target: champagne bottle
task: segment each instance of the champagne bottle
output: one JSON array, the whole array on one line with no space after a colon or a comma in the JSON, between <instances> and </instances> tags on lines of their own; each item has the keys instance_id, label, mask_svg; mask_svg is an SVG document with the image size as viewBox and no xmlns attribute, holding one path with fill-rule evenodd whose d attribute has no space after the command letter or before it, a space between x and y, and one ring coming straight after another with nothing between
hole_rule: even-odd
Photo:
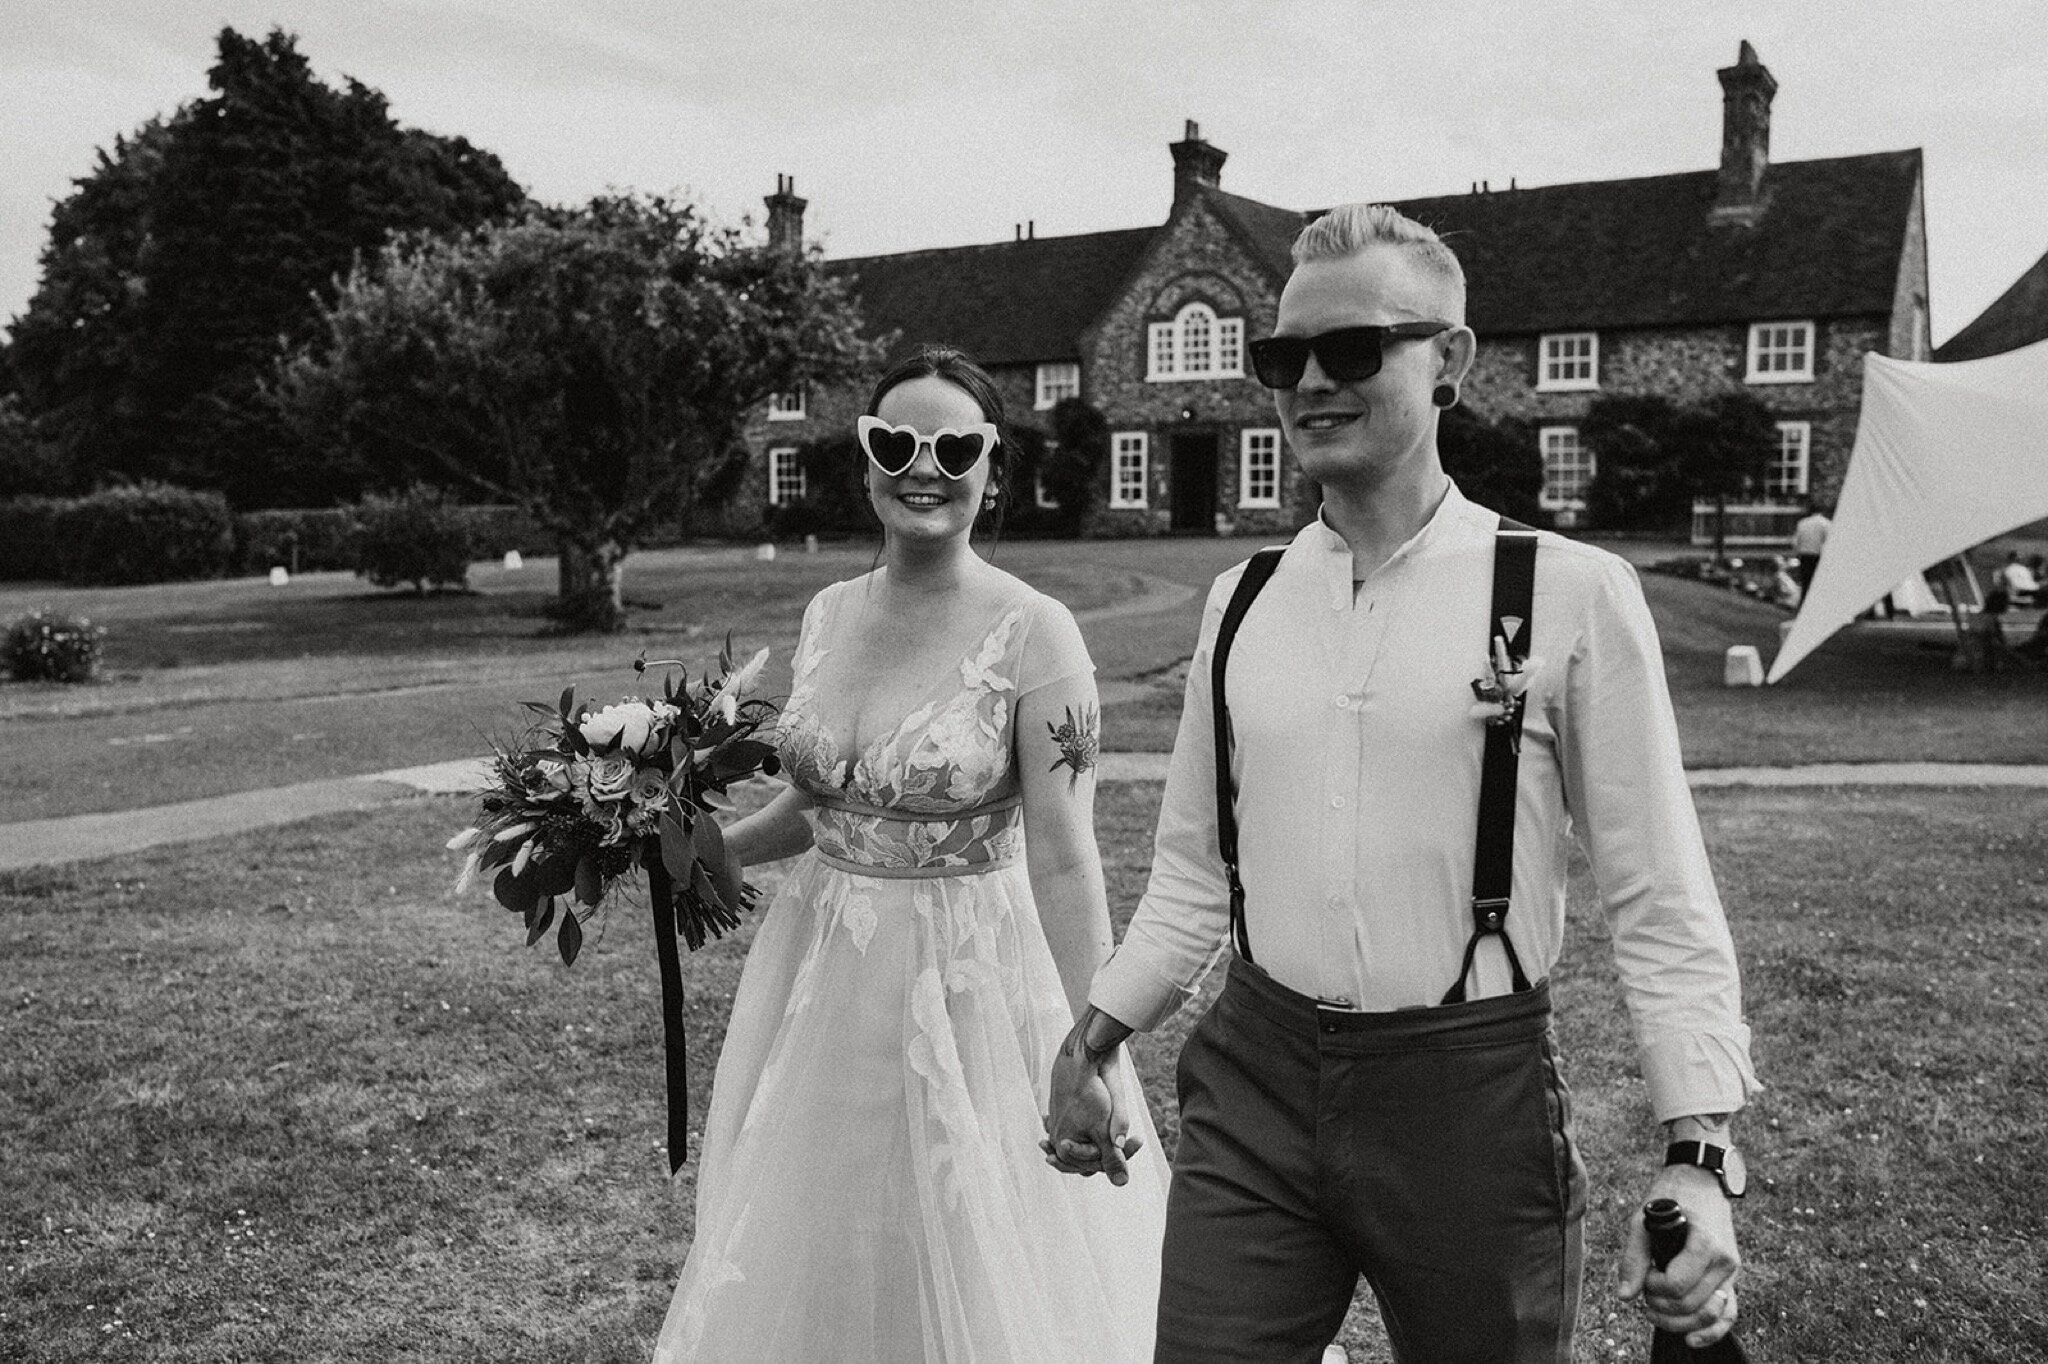
<instances>
[{"instance_id":1,"label":"champagne bottle","mask_svg":"<svg viewBox=\"0 0 2048 1364\"><path fill-rule=\"evenodd\" d=\"M1696 1348L1688 1344L1684 1335L1660 1330L1654 1330L1650 1353L1650 1364L1748 1364L1747 1357L1732 1331L1705 1348ZM1653 1264L1662 1271L1682 1252L1688 1238L1689 1222L1675 1200L1660 1197L1645 1204L1643 1213Z\"/></svg>"}]
</instances>

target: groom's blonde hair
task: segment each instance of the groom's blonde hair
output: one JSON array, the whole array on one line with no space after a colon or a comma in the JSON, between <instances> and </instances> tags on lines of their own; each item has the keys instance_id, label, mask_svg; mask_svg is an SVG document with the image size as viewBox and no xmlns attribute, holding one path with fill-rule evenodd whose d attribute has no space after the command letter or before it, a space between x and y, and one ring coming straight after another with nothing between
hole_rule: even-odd
<instances>
[{"instance_id":1,"label":"groom's blonde hair","mask_svg":"<svg viewBox=\"0 0 2048 1364\"><path fill-rule=\"evenodd\" d=\"M1378 244L1402 248L1447 290L1446 302L1456 309L1444 319L1463 323L1467 285L1460 261L1435 231L1386 204L1352 203L1328 210L1303 229L1292 245L1292 259L1298 265L1312 261L1348 258Z\"/></svg>"}]
</instances>

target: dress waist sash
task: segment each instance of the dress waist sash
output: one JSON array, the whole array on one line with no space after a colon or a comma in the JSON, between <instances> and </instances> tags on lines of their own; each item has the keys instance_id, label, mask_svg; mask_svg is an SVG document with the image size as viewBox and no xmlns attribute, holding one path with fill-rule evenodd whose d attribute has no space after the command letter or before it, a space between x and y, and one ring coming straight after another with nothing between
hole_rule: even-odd
<instances>
[{"instance_id":1,"label":"dress waist sash","mask_svg":"<svg viewBox=\"0 0 2048 1364\"><path fill-rule=\"evenodd\" d=\"M1021 807L1021 793L1015 793L963 810L926 813L911 812L904 809L876 806L834 795L812 794L813 803L823 809L899 823L960 823L982 816L1007 813ZM924 865L904 865L855 862L815 847L816 856L827 865L850 874L888 879L934 879L988 874L1015 864L1014 853L974 863L936 863Z\"/></svg>"},{"instance_id":2,"label":"dress waist sash","mask_svg":"<svg viewBox=\"0 0 2048 1364\"><path fill-rule=\"evenodd\" d=\"M974 864L906 866L885 865L853 862L814 848L813 853L826 865L854 875L887 879L936 879L984 875L1010 867L1016 863L1015 857L1005 857Z\"/></svg>"},{"instance_id":3,"label":"dress waist sash","mask_svg":"<svg viewBox=\"0 0 2048 1364\"><path fill-rule=\"evenodd\" d=\"M876 806L838 796L807 792L815 805L824 808L874 818L907 823L952 823L1016 808L1022 803L1021 791L964 810L943 812L917 813L898 808Z\"/></svg>"}]
</instances>

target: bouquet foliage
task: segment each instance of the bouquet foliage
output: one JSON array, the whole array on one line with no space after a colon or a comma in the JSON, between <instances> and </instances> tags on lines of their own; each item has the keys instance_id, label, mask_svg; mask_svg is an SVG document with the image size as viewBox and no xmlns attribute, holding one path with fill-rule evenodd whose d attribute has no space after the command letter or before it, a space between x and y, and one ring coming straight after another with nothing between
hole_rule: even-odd
<instances>
[{"instance_id":1,"label":"bouquet foliage","mask_svg":"<svg viewBox=\"0 0 2048 1364\"><path fill-rule=\"evenodd\" d=\"M665 677L660 696L630 696L602 708L575 699L573 685L555 703L525 702L540 717L515 744L498 749L475 823L449 842L450 849L469 850L457 890L491 872L496 900L525 921L529 946L538 942L559 919L557 945L564 963L574 963L583 942L582 925L618 886L645 869L655 889L657 929L666 928L664 901L673 901L673 926L693 950L736 925L755 897L729 858L711 810L733 782L778 770L774 747L757 733L778 714L774 703L751 696L769 654L765 648L735 671L729 638L719 657L719 676ZM683 666L674 659L649 665L642 657L634 668Z\"/></svg>"}]
</instances>

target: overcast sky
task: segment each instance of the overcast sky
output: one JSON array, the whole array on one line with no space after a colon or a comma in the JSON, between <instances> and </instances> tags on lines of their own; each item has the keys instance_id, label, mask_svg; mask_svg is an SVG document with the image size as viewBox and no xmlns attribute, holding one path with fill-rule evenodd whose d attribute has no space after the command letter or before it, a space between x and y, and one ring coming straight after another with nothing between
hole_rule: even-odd
<instances>
[{"instance_id":1,"label":"overcast sky","mask_svg":"<svg viewBox=\"0 0 2048 1364\"><path fill-rule=\"evenodd\" d=\"M51 204L116 136L203 94L217 29L292 31L323 80L351 76L384 92L400 122L465 137L495 152L534 195L569 202L609 187L686 191L724 221L762 217L761 198L785 172L810 202L806 225L834 257L1006 239L1027 218L1043 236L1162 223L1171 200L1169 144L1189 117L1228 155L1224 188L1289 208L1459 192L1476 180L1531 185L1708 169L1718 160L1721 96L1714 74L1748 37L1778 80L1770 151L1784 161L1918 147L1926 152L1932 324L1937 342L1962 327L2048 249L2048 4L2040 0L1803 0L1775 3L1591 0L1182 0L212 0L0 0L0 319L20 312L34 287Z\"/></svg>"}]
</instances>

